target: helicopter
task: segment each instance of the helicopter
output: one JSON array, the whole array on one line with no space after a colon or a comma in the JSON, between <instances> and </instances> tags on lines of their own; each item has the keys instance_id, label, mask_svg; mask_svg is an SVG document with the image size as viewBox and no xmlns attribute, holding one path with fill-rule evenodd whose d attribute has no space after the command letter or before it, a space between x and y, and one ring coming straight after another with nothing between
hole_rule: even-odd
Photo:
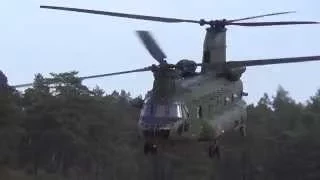
<instances>
[{"instance_id":1,"label":"helicopter","mask_svg":"<svg viewBox=\"0 0 320 180\"><path fill-rule=\"evenodd\" d=\"M192 140L209 142L208 149L209 158L220 157L220 146L219 142L225 133L233 131L239 131L239 135L246 136L247 104L243 98L249 94L243 91L243 83L241 78L247 67L276 64L306 62L307 61L320 61L320 56L311 56L279 58L235 61L227 61L226 54L226 34L227 30L226 26L238 26L255 27L283 25L310 24L319 24L319 22L311 21L288 21L266 22L238 22L241 21L283 14L294 13L294 11L280 12L229 20L224 19L218 20L196 20L161 17L84 9L66 7L50 6L40 6L40 8L111 16L141 20L169 23L189 23L198 24L201 26L207 25L203 48L203 53L202 62L198 63L193 60L185 59L181 59L175 64L171 64L166 61L167 57L158 44L150 32L142 30L136 31L137 35L146 49L150 54L158 63L142 68L133 70L111 73L80 77L81 80L131 73L149 71L153 73L154 79L152 88L146 95L143 101L136 104L141 110L139 119L137 125L139 137L144 139L144 154L157 154L160 144L160 140L177 140L183 138ZM18 88L32 85L32 83L12 86ZM198 67L202 70L199 72L196 71Z\"/></svg>"}]
</instances>

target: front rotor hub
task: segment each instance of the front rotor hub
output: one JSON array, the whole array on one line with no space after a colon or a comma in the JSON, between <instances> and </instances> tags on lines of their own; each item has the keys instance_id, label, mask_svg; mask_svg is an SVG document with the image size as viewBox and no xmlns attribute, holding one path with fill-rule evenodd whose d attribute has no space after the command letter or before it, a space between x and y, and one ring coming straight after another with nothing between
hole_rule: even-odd
<instances>
[{"instance_id":1,"label":"front rotor hub","mask_svg":"<svg viewBox=\"0 0 320 180\"><path fill-rule=\"evenodd\" d=\"M208 22L206 20L202 19L201 18L199 22L200 26L202 26L206 24L208 24Z\"/></svg>"}]
</instances>

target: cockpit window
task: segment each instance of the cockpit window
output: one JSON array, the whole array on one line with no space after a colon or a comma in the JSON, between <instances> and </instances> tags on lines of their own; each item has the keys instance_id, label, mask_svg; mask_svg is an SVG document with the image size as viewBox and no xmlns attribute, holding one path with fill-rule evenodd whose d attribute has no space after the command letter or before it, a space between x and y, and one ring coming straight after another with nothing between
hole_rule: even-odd
<instances>
[{"instance_id":1,"label":"cockpit window","mask_svg":"<svg viewBox=\"0 0 320 180\"><path fill-rule=\"evenodd\" d=\"M153 105L156 106L155 110L156 108L154 115L156 117L161 117L166 116L167 112L166 114L167 110L166 112L167 107L164 105Z\"/></svg>"},{"instance_id":2,"label":"cockpit window","mask_svg":"<svg viewBox=\"0 0 320 180\"><path fill-rule=\"evenodd\" d=\"M173 105L171 108L171 112L170 110L171 116L183 117L182 116L182 106L180 105Z\"/></svg>"},{"instance_id":3,"label":"cockpit window","mask_svg":"<svg viewBox=\"0 0 320 180\"><path fill-rule=\"evenodd\" d=\"M142 116L162 117L177 118L183 118L187 113L185 109L182 104L145 104L142 110Z\"/></svg>"}]
</instances>

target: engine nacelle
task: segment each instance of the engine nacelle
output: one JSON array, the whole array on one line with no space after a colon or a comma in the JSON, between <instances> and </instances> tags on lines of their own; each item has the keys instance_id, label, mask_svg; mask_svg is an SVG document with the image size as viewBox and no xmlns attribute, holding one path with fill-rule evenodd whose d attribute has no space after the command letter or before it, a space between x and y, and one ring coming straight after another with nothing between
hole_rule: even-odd
<instances>
[{"instance_id":1,"label":"engine nacelle","mask_svg":"<svg viewBox=\"0 0 320 180\"><path fill-rule=\"evenodd\" d=\"M246 71L246 67L238 67L236 68L227 68L225 72L225 76L228 80L233 81L237 81L241 78L242 74Z\"/></svg>"},{"instance_id":2,"label":"engine nacelle","mask_svg":"<svg viewBox=\"0 0 320 180\"><path fill-rule=\"evenodd\" d=\"M182 59L184 60L180 60L176 65L177 69L178 70L180 71L180 75L183 77L194 76L192 75L196 74L196 70L197 66L196 62L190 60Z\"/></svg>"}]
</instances>

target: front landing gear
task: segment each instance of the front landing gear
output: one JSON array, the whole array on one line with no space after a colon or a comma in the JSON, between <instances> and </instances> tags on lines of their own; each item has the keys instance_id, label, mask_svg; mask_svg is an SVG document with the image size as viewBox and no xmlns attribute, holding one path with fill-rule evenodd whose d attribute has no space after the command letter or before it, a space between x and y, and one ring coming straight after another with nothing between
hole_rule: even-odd
<instances>
[{"instance_id":1,"label":"front landing gear","mask_svg":"<svg viewBox=\"0 0 320 180\"><path fill-rule=\"evenodd\" d=\"M147 155L148 153L155 154L156 154L158 150L158 146L156 144L148 142L147 141L144 145L144 154Z\"/></svg>"},{"instance_id":2,"label":"front landing gear","mask_svg":"<svg viewBox=\"0 0 320 180\"><path fill-rule=\"evenodd\" d=\"M210 158L214 158L216 156L219 160L221 156L220 155L220 148L217 142L217 140L215 140L213 144L209 146L208 150L208 154Z\"/></svg>"}]
</instances>

